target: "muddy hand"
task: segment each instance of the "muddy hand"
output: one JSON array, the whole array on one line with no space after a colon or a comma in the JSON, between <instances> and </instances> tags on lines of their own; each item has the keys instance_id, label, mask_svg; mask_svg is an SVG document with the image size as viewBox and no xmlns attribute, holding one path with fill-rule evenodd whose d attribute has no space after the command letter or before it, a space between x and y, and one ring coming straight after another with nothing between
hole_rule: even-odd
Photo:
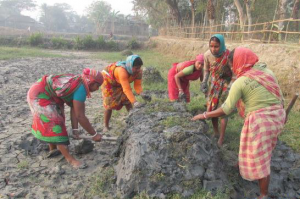
<instances>
[{"instance_id":1,"label":"muddy hand","mask_svg":"<svg viewBox=\"0 0 300 199\"><path fill-rule=\"evenodd\" d=\"M199 120L204 120L205 118L203 114L200 114L195 116L190 120L194 121Z\"/></svg>"}]
</instances>

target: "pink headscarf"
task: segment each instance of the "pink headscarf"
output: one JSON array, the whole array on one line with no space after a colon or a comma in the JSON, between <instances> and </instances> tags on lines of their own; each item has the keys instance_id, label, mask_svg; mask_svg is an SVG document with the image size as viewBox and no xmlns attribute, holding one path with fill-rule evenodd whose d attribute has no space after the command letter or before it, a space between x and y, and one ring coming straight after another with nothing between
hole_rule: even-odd
<instances>
[{"instance_id":1,"label":"pink headscarf","mask_svg":"<svg viewBox=\"0 0 300 199\"><path fill-rule=\"evenodd\" d=\"M198 61L202 64L204 64L204 55L202 54L198 54L200 55L197 55L195 60Z\"/></svg>"},{"instance_id":2,"label":"pink headscarf","mask_svg":"<svg viewBox=\"0 0 300 199\"><path fill-rule=\"evenodd\" d=\"M87 68L86 67L83 71L82 75L82 79L87 92L87 97L91 97L89 89L89 85L92 83L96 82L100 84L101 86L103 82L103 77L101 73L101 72L98 71L93 69Z\"/></svg>"},{"instance_id":3,"label":"pink headscarf","mask_svg":"<svg viewBox=\"0 0 300 199\"><path fill-rule=\"evenodd\" d=\"M252 68L254 64L258 62L259 60L258 56L253 52L250 49L242 47L237 47L234 52L233 63L233 72L237 75L235 76L239 77Z\"/></svg>"}]
</instances>

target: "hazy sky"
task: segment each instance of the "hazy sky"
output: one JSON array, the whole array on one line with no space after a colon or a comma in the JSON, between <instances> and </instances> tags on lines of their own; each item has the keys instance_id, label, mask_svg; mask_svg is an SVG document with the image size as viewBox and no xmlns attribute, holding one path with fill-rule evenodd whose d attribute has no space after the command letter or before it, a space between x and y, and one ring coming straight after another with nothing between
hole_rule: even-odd
<instances>
[{"instance_id":1,"label":"hazy sky","mask_svg":"<svg viewBox=\"0 0 300 199\"><path fill-rule=\"evenodd\" d=\"M73 10L77 12L80 15L86 15L85 10L90 4L96 0L35 0L35 1L38 5L39 6L45 3L48 5L52 5L56 3L66 3L72 6ZM120 11L120 14L124 14L127 15L132 13L133 4L130 2L133 0L103 0L110 4L113 10L118 11ZM39 17L39 12L38 10L34 12L32 10L29 14L29 12L23 12L24 15L28 15L36 19Z\"/></svg>"}]
</instances>

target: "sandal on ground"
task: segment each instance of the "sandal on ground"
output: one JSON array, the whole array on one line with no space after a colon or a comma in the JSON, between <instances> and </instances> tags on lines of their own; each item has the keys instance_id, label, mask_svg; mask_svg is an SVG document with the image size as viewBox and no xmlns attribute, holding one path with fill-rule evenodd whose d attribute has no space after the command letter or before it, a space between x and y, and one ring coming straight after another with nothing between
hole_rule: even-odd
<instances>
[{"instance_id":1,"label":"sandal on ground","mask_svg":"<svg viewBox=\"0 0 300 199\"><path fill-rule=\"evenodd\" d=\"M47 155L46 154L46 158L50 158L55 157L61 154L61 153L58 149L54 149L50 151L49 151Z\"/></svg>"}]
</instances>

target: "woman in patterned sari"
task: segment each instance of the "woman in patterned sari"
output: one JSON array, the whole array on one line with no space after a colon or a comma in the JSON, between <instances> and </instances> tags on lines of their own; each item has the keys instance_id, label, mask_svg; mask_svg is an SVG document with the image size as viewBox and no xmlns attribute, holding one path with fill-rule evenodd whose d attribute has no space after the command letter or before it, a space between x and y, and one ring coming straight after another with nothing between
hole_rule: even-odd
<instances>
[{"instance_id":1,"label":"woman in patterned sari","mask_svg":"<svg viewBox=\"0 0 300 199\"><path fill-rule=\"evenodd\" d=\"M126 61L120 61L112 64L106 67L102 72L104 79L102 87L103 105L105 109L104 116L104 125L103 132L106 132L110 130L109 122L112 114L112 110L120 110L124 105L128 112L133 106L136 107L140 106L140 104L136 99L133 93L131 88L130 83L134 82L134 88L137 94L141 94L142 90L142 72L141 67L143 64L142 59L137 55L132 55L127 57Z\"/></svg>"},{"instance_id":2,"label":"woman in patterned sari","mask_svg":"<svg viewBox=\"0 0 300 199\"><path fill-rule=\"evenodd\" d=\"M101 135L96 132L85 115L85 103L86 97L91 97L90 93L98 90L103 82L102 74L98 71L86 68L81 75L66 74L60 75L46 75L44 76L34 84L30 88L27 95L27 100L33 115L32 132L34 136L38 139L48 143L50 150L50 154L55 151L58 152L58 149L62 153L68 162L75 168L82 168L86 166L85 164L77 160L70 154L67 146L69 143L69 138L65 124L64 103L71 107L71 121L73 132L74 134L78 133L78 123L90 134L92 135L94 141L101 141Z\"/></svg>"},{"instance_id":3,"label":"woman in patterned sari","mask_svg":"<svg viewBox=\"0 0 300 199\"><path fill-rule=\"evenodd\" d=\"M227 63L229 52L225 45L224 36L217 34L212 36L210 40L209 45L210 50L207 51L204 55L204 79L201 85L201 90L207 97L207 112L212 111L217 109L223 103L227 96L230 88L230 84L232 83L232 75L231 71L227 65ZM219 132L218 122L218 118L212 118L212 122L215 135L216 136L220 135L218 142L219 147L223 144L224 136L228 120L226 116L225 118L221 118L221 127ZM210 85L207 83L210 75Z\"/></svg>"},{"instance_id":4,"label":"woman in patterned sari","mask_svg":"<svg viewBox=\"0 0 300 199\"><path fill-rule=\"evenodd\" d=\"M258 58L251 50L242 47L238 47L229 54L229 63L232 67L233 72L237 76L237 80L233 83L230 91L228 97L221 107L214 111L209 112L205 112L194 117L193 120L204 119L215 117L219 117L226 114L227 115L234 110L237 104L240 115L245 117L244 125L241 133L239 153L239 161L238 161L240 173L243 178L250 181L258 180L260 189L260 194L259 199L267 199L270 176L270 167L272 151L276 144L278 135L282 132L286 118L285 112L283 108L283 99L281 91L276 78L271 70L267 69L265 63L258 63Z\"/></svg>"},{"instance_id":5,"label":"woman in patterned sari","mask_svg":"<svg viewBox=\"0 0 300 199\"><path fill-rule=\"evenodd\" d=\"M202 72L204 62L204 58L203 54L199 54L196 58L195 60L187 61L179 63L174 63L172 68L169 70L168 75L168 92L170 101L182 100L180 99L183 98L186 102L190 102L189 81L193 81L199 79L200 79L201 82L203 78L203 70Z\"/></svg>"}]
</instances>

